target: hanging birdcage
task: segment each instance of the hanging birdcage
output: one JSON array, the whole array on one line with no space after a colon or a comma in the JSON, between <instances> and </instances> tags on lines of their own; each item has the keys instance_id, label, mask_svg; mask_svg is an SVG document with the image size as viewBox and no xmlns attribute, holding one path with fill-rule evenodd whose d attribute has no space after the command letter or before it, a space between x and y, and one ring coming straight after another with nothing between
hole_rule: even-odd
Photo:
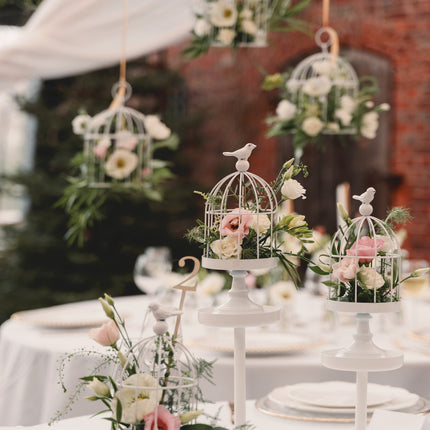
<instances>
[{"instance_id":1,"label":"hanging birdcage","mask_svg":"<svg viewBox=\"0 0 430 430\"><path fill-rule=\"evenodd\" d=\"M341 225L332 240L330 247L330 258L331 274L328 305L329 309L357 312L387 312L399 309L401 274L401 258L400 247L396 237L389 225L375 217L371 216L373 209L370 204L375 192L374 188L370 188L356 199L362 201L359 210L361 216L353 219L350 225Z\"/></svg>"},{"instance_id":2,"label":"hanging birdcage","mask_svg":"<svg viewBox=\"0 0 430 430\"><path fill-rule=\"evenodd\" d=\"M163 422L167 419L180 425L180 416L188 412L197 412L198 386L197 361L184 345L175 338L166 333L147 338L137 343L125 353L126 361L116 370L114 379L118 389L112 404L113 418L123 423L135 425L138 429L144 419L145 427L157 429L164 428ZM121 402L121 419L118 418L117 402Z\"/></svg>"},{"instance_id":3,"label":"hanging birdcage","mask_svg":"<svg viewBox=\"0 0 430 430\"><path fill-rule=\"evenodd\" d=\"M200 10L197 14L198 19L195 26L194 31L198 37L205 34L208 36L210 46L221 47L263 47L267 46L267 41L268 21L270 16L269 7L269 0L203 0L200 5Z\"/></svg>"},{"instance_id":4,"label":"hanging birdcage","mask_svg":"<svg viewBox=\"0 0 430 430\"><path fill-rule=\"evenodd\" d=\"M348 61L337 55L338 48L333 52L328 50L333 43L337 44L337 35L332 29L323 27L316 32L315 39L317 45L321 47L321 52L305 58L294 69L286 85L290 95L290 101L296 105L298 114L305 113L309 116L309 112L313 110L313 116L318 118L324 125L321 132L325 134L357 134L357 126L353 123L354 112L358 106L356 101L359 90L359 82L356 72Z\"/></svg>"},{"instance_id":5,"label":"hanging birdcage","mask_svg":"<svg viewBox=\"0 0 430 430\"><path fill-rule=\"evenodd\" d=\"M204 267L222 270L247 270L276 266L276 259L273 254L273 249L276 245L276 238L274 232L274 227L277 223L277 200L274 192L268 183L255 174L248 172L249 164L247 159L255 145L248 144L241 149L232 153L223 153L238 157L236 165L237 171L227 176L219 182L208 195L205 206L205 222L204 239L205 247L202 262ZM247 152L247 156L243 158L239 151Z\"/></svg>"},{"instance_id":6,"label":"hanging birdcage","mask_svg":"<svg viewBox=\"0 0 430 430\"><path fill-rule=\"evenodd\" d=\"M84 130L84 158L82 168L82 175L87 179L89 187L100 188L111 187L115 182L123 185L140 184L144 174L148 174L151 163L151 146L152 140L145 127L145 115L123 104L131 96L131 86L127 83L126 92L119 102L91 118ZM117 92L118 88L116 84L112 89L114 96Z\"/></svg>"}]
</instances>

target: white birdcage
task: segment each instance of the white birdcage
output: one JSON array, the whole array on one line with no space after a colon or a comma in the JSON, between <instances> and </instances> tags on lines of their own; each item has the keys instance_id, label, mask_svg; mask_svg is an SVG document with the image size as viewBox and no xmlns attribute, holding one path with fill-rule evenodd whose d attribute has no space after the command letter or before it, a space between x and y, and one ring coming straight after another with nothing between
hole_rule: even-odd
<instances>
[{"instance_id":1,"label":"white birdcage","mask_svg":"<svg viewBox=\"0 0 430 430\"><path fill-rule=\"evenodd\" d=\"M339 109L352 115L355 106L342 106L342 97L347 96L355 100L359 91L359 80L353 67L344 59L337 55L337 47L334 52L328 50L333 43L338 44L337 35L332 29L323 27L316 32L315 39L317 45L321 47L321 52L305 58L294 68L286 87L290 93L290 100L296 105L299 112L305 112L310 106L318 113L315 113L322 122L326 124L336 120L335 110ZM357 127L350 122L351 118L344 119L340 117L336 119L349 124L344 127L331 127L326 125L322 130L322 134L357 134Z\"/></svg>"},{"instance_id":2,"label":"white birdcage","mask_svg":"<svg viewBox=\"0 0 430 430\"><path fill-rule=\"evenodd\" d=\"M124 105L131 95L131 86L126 82L126 92L119 102L96 115L89 122L84 133L84 161L81 174L88 180L89 187L100 188L111 187L115 182L123 185L140 184L144 174L148 174L151 164L151 148L152 140L145 128L145 116L136 110ZM112 88L113 95L117 94L119 83Z\"/></svg>"},{"instance_id":3,"label":"white birdcage","mask_svg":"<svg viewBox=\"0 0 430 430\"><path fill-rule=\"evenodd\" d=\"M115 395L116 399L121 402L122 410L121 422L134 425L139 425L145 415L145 408L153 412L151 429L157 429L161 427L158 420L162 419L161 415L163 411L158 408L165 408L179 419L179 415L189 412L197 411L198 386L197 361L185 346L178 339L174 339L169 335L165 333L144 339L136 344L125 353L127 361L117 368L114 379L118 389ZM117 419L115 405L113 404L114 419ZM145 420L145 427L150 424Z\"/></svg>"},{"instance_id":4,"label":"white birdcage","mask_svg":"<svg viewBox=\"0 0 430 430\"><path fill-rule=\"evenodd\" d=\"M197 16L201 17L199 22L207 28L210 45L216 47L224 47L228 46L239 47L263 47L267 46L267 41L268 21L270 17L269 0L202 0L199 6L200 12L197 12Z\"/></svg>"},{"instance_id":5,"label":"white birdcage","mask_svg":"<svg viewBox=\"0 0 430 430\"><path fill-rule=\"evenodd\" d=\"M400 303L401 255L399 243L391 228L384 222L375 217L371 216L373 209L370 204L375 193L374 188L370 188L360 196L353 196L362 202L359 208L360 216L352 220L350 225L342 224L334 236L330 245L330 264L332 268L329 294L328 307L335 310L358 312L390 312L398 309Z\"/></svg>"},{"instance_id":6,"label":"white birdcage","mask_svg":"<svg viewBox=\"0 0 430 430\"><path fill-rule=\"evenodd\" d=\"M208 195L205 206L205 246L202 262L204 267L217 270L248 270L276 266L276 260L273 254L273 250L276 246L276 238L273 230L277 220L277 201L274 191L268 183L255 174L248 172L249 164L247 159L256 145L248 144L233 153L224 153L224 155L231 155L237 157L236 167L237 171L227 176L217 183Z\"/></svg>"}]
</instances>

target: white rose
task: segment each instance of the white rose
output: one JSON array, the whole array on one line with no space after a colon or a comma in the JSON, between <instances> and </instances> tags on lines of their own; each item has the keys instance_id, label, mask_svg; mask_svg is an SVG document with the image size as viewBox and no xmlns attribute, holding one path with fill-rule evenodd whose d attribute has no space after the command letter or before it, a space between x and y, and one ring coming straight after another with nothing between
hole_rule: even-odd
<instances>
[{"instance_id":1,"label":"white rose","mask_svg":"<svg viewBox=\"0 0 430 430\"><path fill-rule=\"evenodd\" d=\"M247 20L251 19L253 16L253 12L248 8L244 8L240 13L240 17Z\"/></svg>"},{"instance_id":2,"label":"white rose","mask_svg":"<svg viewBox=\"0 0 430 430\"><path fill-rule=\"evenodd\" d=\"M244 33L251 35L255 35L257 31L257 27L254 21L250 20L243 20L241 24L241 27Z\"/></svg>"},{"instance_id":3,"label":"white rose","mask_svg":"<svg viewBox=\"0 0 430 430\"><path fill-rule=\"evenodd\" d=\"M210 31L211 27L209 23L204 19L197 19L195 23L193 31L198 37L202 37L208 35Z\"/></svg>"},{"instance_id":4,"label":"white rose","mask_svg":"<svg viewBox=\"0 0 430 430\"><path fill-rule=\"evenodd\" d=\"M340 99L340 105L342 110L347 112L351 114L354 112L356 106L356 102L355 101L351 96L347 95L343 95Z\"/></svg>"},{"instance_id":5,"label":"white rose","mask_svg":"<svg viewBox=\"0 0 430 430\"><path fill-rule=\"evenodd\" d=\"M73 132L76 134L81 135L79 134L84 134L91 120L91 116L84 114L80 114L73 119L72 124Z\"/></svg>"},{"instance_id":6,"label":"white rose","mask_svg":"<svg viewBox=\"0 0 430 430\"><path fill-rule=\"evenodd\" d=\"M261 214L257 215L253 215L251 221L248 225L248 227L259 233L260 235L266 232L271 226L271 221L269 217L265 214Z\"/></svg>"},{"instance_id":7,"label":"white rose","mask_svg":"<svg viewBox=\"0 0 430 430\"><path fill-rule=\"evenodd\" d=\"M363 115L360 130L361 135L369 139L374 139L376 136L376 132L379 126L379 116L377 112L373 111L367 113Z\"/></svg>"},{"instance_id":8,"label":"white rose","mask_svg":"<svg viewBox=\"0 0 430 430\"><path fill-rule=\"evenodd\" d=\"M320 76L318 77L312 77L306 80L304 84L302 89L304 93L310 96L317 97L323 96L329 93L332 86L331 80L325 76Z\"/></svg>"},{"instance_id":9,"label":"white rose","mask_svg":"<svg viewBox=\"0 0 430 430\"><path fill-rule=\"evenodd\" d=\"M218 27L229 27L233 26L236 22L237 18L237 10L233 1L222 0L218 0L213 6L210 12L210 20L212 24Z\"/></svg>"},{"instance_id":10,"label":"white rose","mask_svg":"<svg viewBox=\"0 0 430 430\"><path fill-rule=\"evenodd\" d=\"M285 181L284 182L281 189L281 191L282 195L287 198L293 200L302 197L302 200L306 198L305 194L306 190L297 180L293 179L289 179Z\"/></svg>"},{"instance_id":11,"label":"white rose","mask_svg":"<svg viewBox=\"0 0 430 430\"><path fill-rule=\"evenodd\" d=\"M312 64L312 67L315 72L320 75L326 76L330 75L331 72L333 68L331 61L325 60L319 60L321 61L317 61Z\"/></svg>"},{"instance_id":12,"label":"white rose","mask_svg":"<svg viewBox=\"0 0 430 430\"><path fill-rule=\"evenodd\" d=\"M352 117L352 116L349 112L342 109L337 109L335 112L335 118L338 118L342 124L343 126L347 126L351 123Z\"/></svg>"},{"instance_id":13,"label":"white rose","mask_svg":"<svg viewBox=\"0 0 430 430\"><path fill-rule=\"evenodd\" d=\"M220 29L218 33L217 40L223 44L224 45L230 45L233 41L236 35L236 31L229 29L223 28L221 29Z\"/></svg>"},{"instance_id":14,"label":"white rose","mask_svg":"<svg viewBox=\"0 0 430 430\"><path fill-rule=\"evenodd\" d=\"M220 258L224 259L237 258L240 254L242 250L239 242L237 237L233 236L227 236L220 240L216 240L210 244L212 251Z\"/></svg>"},{"instance_id":15,"label":"white rose","mask_svg":"<svg viewBox=\"0 0 430 430\"><path fill-rule=\"evenodd\" d=\"M271 286L269 292L270 302L275 305L278 304L285 304L289 302L295 298L297 293L296 287L292 281L279 281Z\"/></svg>"},{"instance_id":16,"label":"white rose","mask_svg":"<svg viewBox=\"0 0 430 430\"><path fill-rule=\"evenodd\" d=\"M168 138L171 134L171 130L155 115L146 115L144 120L144 124L147 131L151 137L157 140L164 140Z\"/></svg>"},{"instance_id":17,"label":"white rose","mask_svg":"<svg viewBox=\"0 0 430 430\"><path fill-rule=\"evenodd\" d=\"M302 129L307 135L312 137L316 136L320 133L324 126L324 124L319 118L315 117L309 117L304 120L302 124Z\"/></svg>"},{"instance_id":18,"label":"white rose","mask_svg":"<svg viewBox=\"0 0 430 430\"><path fill-rule=\"evenodd\" d=\"M203 280L199 282L198 292L204 295L214 295L221 291L225 283L224 277L218 273L209 273Z\"/></svg>"},{"instance_id":19,"label":"white rose","mask_svg":"<svg viewBox=\"0 0 430 430\"><path fill-rule=\"evenodd\" d=\"M296 92L300 87L300 83L298 80L294 79L289 79L286 83L286 88L291 92Z\"/></svg>"},{"instance_id":20,"label":"white rose","mask_svg":"<svg viewBox=\"0 0 430 430\"><path fill-rule=\"evenodd\" d=\"M281 100L278 105L276 109L276 113L278 117L282 120L287 121L293 118L295 114L297 109L295 105L287 100Z\"/></svg>"},{"instance_id":21,"label":"white rose","mask_svg":"<svg viewBox=\"0 0 430 430\"><path fill-rule=\"evenodd\" d=\"M366 288L371 289L377 289L381 287L385 284L384 278L374 269L370 267L362 267L357 274L358 279Z\"/></svg>"},{"instance_id":22,"label":"white rose","mask_svg":"<svg viewBox=\"0 0 430 430\"><path fill-rule=\"evenodd\" d=\"M380 247L380 251L388 253L393 251L393 244L391 238L387 236L383 235L378 235L378 234L374 236L377 239L381 239L383 242L383 244L381 248Z\"/></svg>"}]
</instances>

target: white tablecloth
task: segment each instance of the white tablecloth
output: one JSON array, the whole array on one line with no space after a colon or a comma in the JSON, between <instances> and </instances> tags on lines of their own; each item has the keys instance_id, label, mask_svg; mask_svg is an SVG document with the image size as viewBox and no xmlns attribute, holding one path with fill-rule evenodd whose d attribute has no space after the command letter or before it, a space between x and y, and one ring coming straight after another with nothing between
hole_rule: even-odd
<instances>
[{"instance_id":1,"label":"white tablecloth","mask_svg":"<svg viewBox=\"0 0 430 430\"><path fill-rule=\"evenodd\" d=\"M67 364L64 370L64 379L69 391L65 394L58 382L59 361L64 355L82 348L97 349L98 345L88 338L88 329L60 329L38 327L12 318L1 326L0 337L0 425L33 425L50 421L58 410L63 410L80 376L88 375L94 366L94 358L87 355L76 357ZM351 340L352 326L334 330L327 323L311 324L313 335L319 334L327 343L319 347L288 354L248 356L247 361L247 398L259 398L278 386L302 382L315 382L329 380L354 380L354 374L349 372L338 372L322 367L320 359L321 351L337 345L346 346ZM405 365L400 369L388 372L372 373L368 379L372 382L403 387L430 399L430 354L408 351L405 355ZM194 354L210 359L218 359L214 365L214 385L202 384L205 397L210 400L233 400L233 354L221 354L205 349L193 349ZM133 335L138 335L145 312L147 301L143 295L116 299L120 311L126 316ZM302 329L307 331L306 320L311 317L321 321L324 305L323 300L304 295L299 298L298 306L295 311L297 321L301 321ZM390 325L390 334L377 316L373 321L376 344L393 349L391 334L399 334L402 328ZM184 340L205 329L208 336L214 332L196 323L196 313L187 312L184 325ZM76 401L69 416L77 416L93 413L98 407L82 398ZM72 304L71 308L78 312L99 309L98 302ZM430 327L430 305L426 304L420 314L428 319ZM246 335L253 336L251 331Z\"/></svg>"}]
</instances>

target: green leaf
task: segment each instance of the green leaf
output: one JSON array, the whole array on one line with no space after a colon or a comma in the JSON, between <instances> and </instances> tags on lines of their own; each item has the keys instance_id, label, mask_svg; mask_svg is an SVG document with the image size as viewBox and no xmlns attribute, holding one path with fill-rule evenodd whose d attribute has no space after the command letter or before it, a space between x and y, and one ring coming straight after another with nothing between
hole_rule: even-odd
<instances>
[{"instance_id":1,"label":"green leaf","mask_svg":"<svg viewBox=\"0 0 430 430\"><path fill-rule=\"evenodd\" d=\"M335 282L331 281L323 281L322 283L327 286L330 287L336 287L339 285Z\"/></svg>"},{"instance_id":2,"label":"green leaf","mask_svg":"<svg viewBox=\"0 0 430 430\"><path fill-rule=\"evenodd\" d=\"M318 266L314 266L308 265L308 268L315 273L319 275L327 275L330 273L325 271Z\"/></svg>"}]
</instances>

